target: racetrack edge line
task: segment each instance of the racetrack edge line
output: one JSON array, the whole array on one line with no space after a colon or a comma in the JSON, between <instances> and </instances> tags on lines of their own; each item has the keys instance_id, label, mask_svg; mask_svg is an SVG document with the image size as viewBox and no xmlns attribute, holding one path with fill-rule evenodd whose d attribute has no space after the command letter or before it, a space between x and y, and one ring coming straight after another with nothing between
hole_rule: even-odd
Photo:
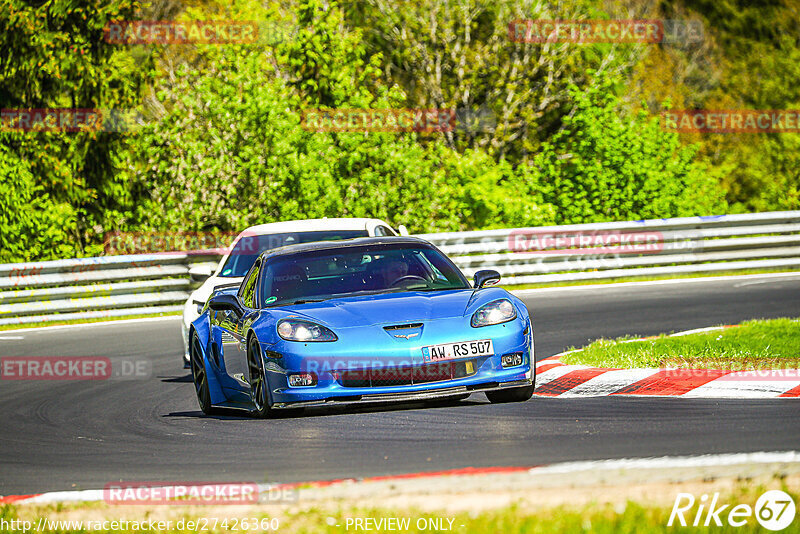
<instances>
[{"instance_id":1,"label":"racetrack edge line","mask_svg":"<svg viewBox=\"0 0 800 534\"><path fill-rule=\"evenodd\" d=\"M358 479L350 478L279 484L262 484L258 486L261 493L277 489L304 489L324 488L341 484L368 484L386 482L399 482L404 480L415 479L493 475L510 475L527 473L533 475L560 473L582 473L626 469L630 470L691 468L756 464L781 464L800 463L800 451L765 451L745 453L712 454L685 456L669 456L561 462L541 465L521 466L467 467L441 471L417 472L394 475L367 477ZM27 495L0 496L0 505L9 504L40 504L94 502L104 501L104 490L69 490Z\"/></svg>"}]
</instances>

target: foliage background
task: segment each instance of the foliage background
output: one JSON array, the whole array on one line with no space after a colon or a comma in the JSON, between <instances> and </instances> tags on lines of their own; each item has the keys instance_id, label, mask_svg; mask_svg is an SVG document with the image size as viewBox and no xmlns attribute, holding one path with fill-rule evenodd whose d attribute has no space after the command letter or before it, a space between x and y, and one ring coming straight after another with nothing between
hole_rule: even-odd
<instances>
[{"instance_id":1,"label":"foliage background","mask_svg":"<svg viewBox=\"0 0 800 534\"><path fill-rule=\"evenodd\" d=\"M135 110L139 118L131 131L67 133L0 131L0 263L100 254L105 233L115 231L237 231L250 224L306 217L369 216L408 226L412 233L792 209L800 208L800 134L676 134L662 130L657 115L664 109L800 109L800 2L796 0L566 0L558 3L535 0L329 0L193 0L185 3L174 0L0 0L0 107L5 109L70 107ZM705 32L701 43L627 44L519 43L508 39L508 22L515 19L605 19L682 19L702 22ZM109 20L257 20L269 28L269 38L253 45L117 45L103 42L103 28ZM316 133L300 127L303 108L457 108L465 126L445 133Z\"/></svg>"}]
</instances>

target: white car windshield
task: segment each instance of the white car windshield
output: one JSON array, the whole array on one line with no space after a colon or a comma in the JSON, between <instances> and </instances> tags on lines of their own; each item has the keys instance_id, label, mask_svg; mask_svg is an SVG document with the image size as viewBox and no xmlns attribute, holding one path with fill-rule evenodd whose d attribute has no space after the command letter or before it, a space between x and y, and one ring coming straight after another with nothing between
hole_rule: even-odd
<instances>
[{"instance_id":1,"label":"white car windshield","mask_svg":"<svg viewBox=\"0 0 800 534\"><path fill-rule=\"evenodd\" d=\"M265 251L289 245L318 241L331 241L364 237L368 237L368 232L364 230L334 230L330 231L316 231L266 234L262 235L247 235L238 240L225 263L219 277L243 277L248 271L260 254Z\"/></svg>"}]
</instances>

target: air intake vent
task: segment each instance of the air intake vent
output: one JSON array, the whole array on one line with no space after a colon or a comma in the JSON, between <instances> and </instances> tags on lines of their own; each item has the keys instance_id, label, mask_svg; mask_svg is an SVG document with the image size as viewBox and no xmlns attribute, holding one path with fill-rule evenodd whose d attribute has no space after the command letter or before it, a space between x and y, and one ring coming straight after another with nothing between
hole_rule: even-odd
<instances>
[{"instance_id":1,"label":"air intake vent","mask_svg":"<svg viewBox=\"0 0 800 534\"><path fill-rule=\"evenodd\" d=\"M411 324L406 324L386 326L384 328L386 331L401 330L416 328L419 328L423 326L423 323L409 323Z\"/></svg>"}]
</instances>

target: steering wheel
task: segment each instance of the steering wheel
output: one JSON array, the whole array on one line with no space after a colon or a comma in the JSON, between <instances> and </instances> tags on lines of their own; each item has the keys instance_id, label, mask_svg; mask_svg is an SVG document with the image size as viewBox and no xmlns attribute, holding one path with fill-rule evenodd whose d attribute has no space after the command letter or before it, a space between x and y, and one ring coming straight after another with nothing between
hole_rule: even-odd
<instances>
[{"instance_id":1,"label":"steering wheel","mask_svg":"<svg viewBox=\"0 0 800 534\"><path fill-rule=\"evenodd\" d=\"M394 287L403 283L407 281L421 281L427 285L427 281L425 278L415 275L406 275L397 279L391 283L389 287Z\"/></svg>"}]
</instances>

